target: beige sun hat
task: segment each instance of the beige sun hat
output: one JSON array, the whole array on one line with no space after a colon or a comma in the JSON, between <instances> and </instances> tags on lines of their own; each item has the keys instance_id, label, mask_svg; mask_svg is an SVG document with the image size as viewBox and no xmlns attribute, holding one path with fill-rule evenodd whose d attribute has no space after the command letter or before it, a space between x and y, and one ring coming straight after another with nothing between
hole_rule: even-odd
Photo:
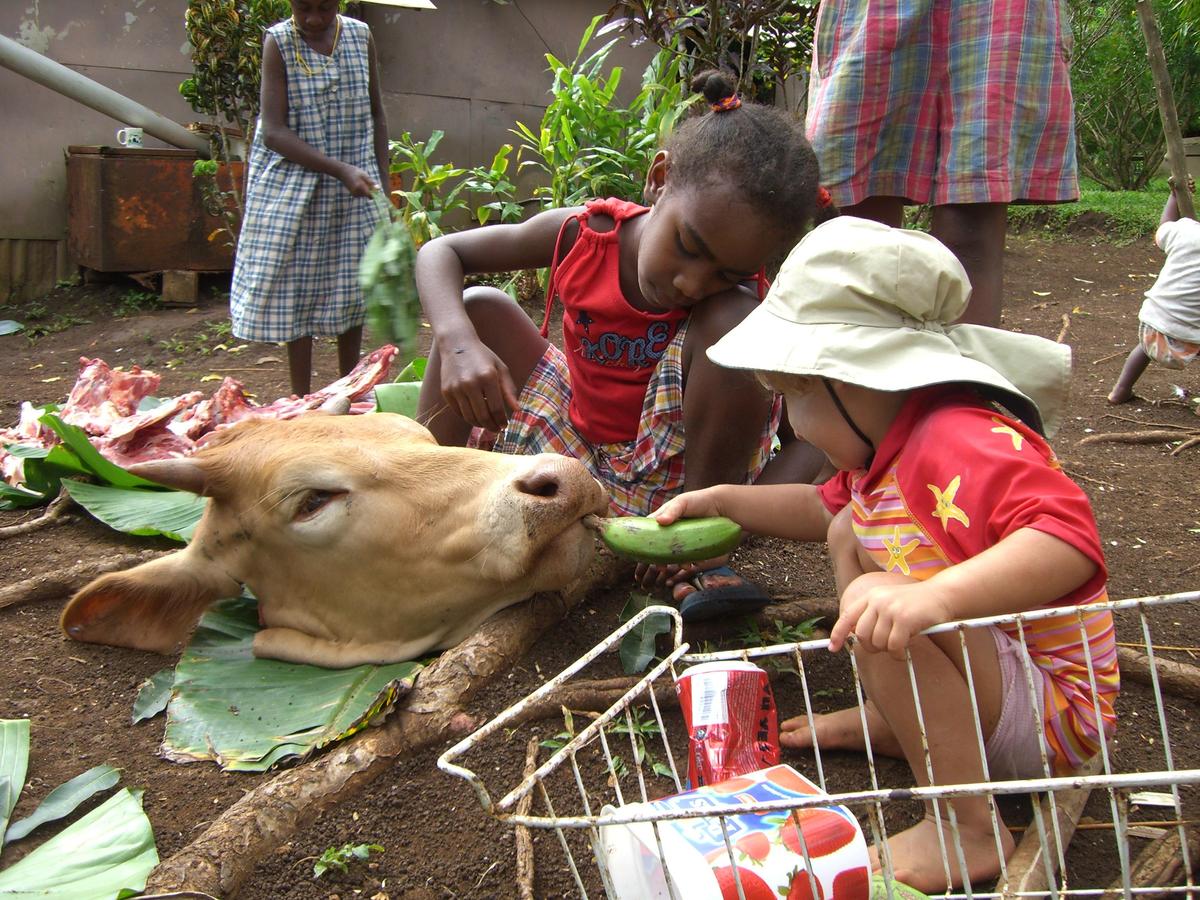
<instances>
[{"instance_id":1,"label":"beige sun hat","mask_svg":"<svg viewBox=\"0 0 1200 900\"><path fill-rule=\"evenodd\" d=\"M929 234L886 226L866 219L840 215L815 228L789 254L763 303L707 351L710 359L723 367L824 377L883 391L897 391L944 383L965 382L996 389L988 392L1024 421L1050 436L1057 429L1066 403L1071 366L1070 348L1044 338L976 325L951 325L966 310L971 288L965 270L950 250Z\"/></svg>"}]
</instances>

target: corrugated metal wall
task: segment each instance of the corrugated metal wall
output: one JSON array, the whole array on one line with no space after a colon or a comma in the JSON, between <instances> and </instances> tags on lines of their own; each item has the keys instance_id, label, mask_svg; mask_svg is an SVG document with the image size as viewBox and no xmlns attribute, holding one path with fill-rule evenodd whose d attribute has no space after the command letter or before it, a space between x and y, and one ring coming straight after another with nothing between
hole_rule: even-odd
<instances>
[{"instance_id":1,"label":"corrugated metal wall","mask_svg":"<svg viewBox=\"0 0 1200 900\"><path fill-rule=\"evenodd\" d=\"M500 144L514 140L507 130L518 120L533 124L540 119L549 84L544 54L572 59L587 21L607 8L605 0L515 0L506 4L477 0L437 0L436 12L361 4L358 11L371 26L378 49L391 135L408 130L421 139L437 128L447 132L437 158L459 164L485 164ZM4 123L7 140L0 167L0 297L25 297L41 292L72 272L62 246L66 235L66 171L63 152L68 145L113 144L119 123L0 67L0 122ZM184 0L23 0L0 3L0 32L183 124L198 118L178 94L178 85L191 71L183 25ZM624 83L635 91L650 51L621 46L611 58L629 68ZM147 136L146 147L164 146Z\"/></svg>"}]
</instances>

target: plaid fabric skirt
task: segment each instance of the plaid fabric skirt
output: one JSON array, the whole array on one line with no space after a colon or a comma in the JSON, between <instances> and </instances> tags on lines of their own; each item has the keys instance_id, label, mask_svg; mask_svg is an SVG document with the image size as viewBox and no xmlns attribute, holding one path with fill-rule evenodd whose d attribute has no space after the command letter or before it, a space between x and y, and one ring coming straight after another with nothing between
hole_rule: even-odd
<instances>
[{"instance_id":1,"label":"plaid fabric skirt","mask_svg":"<svg viewBox=\"0 0 1200 900\"><path fill-rule=\"evenodd\" d=\"M580 459L609 492L611 511L617 515L647 515L684 489L684 445L682 348L686 331L685 321L667 349L647 387L638 432L634 441L593 445L578 432L569 418L571 386L565 353L551 343L519 394L518 409L494 445L494 451L515 454L558 453ZM747 467L746 482L751 482L760 474L770 456L782 409L782 399L778 397Z\"/></svg>"},{"instance_id":2,"label":"plaid fabric skirt","mask_svg":"<svg viewBox=\"0 0 1200 900\"><path fill-rule=\"evenodd\" d=\"M1152 361L1168 369L1182 369L1194 361L1200 354L1200 344L1178 339L1159 331L1142 321L1139 326L1139 338L1141 348Z\"/></svg>"},{"instance_id":3,"label":"plaid fabric skirt","mask_svg":"<svg viewBox=\"0 0 1200 900\"><path fill-rule=\"evenodd\" d=\"M1068 67L1071 48L1070 26L1061 0L823 0L818 16L806 127L819 158L822 181L841 207L875 196L903 197L914 203L1045 202L1073 200L1078 196L1073 106Z\"/></svg>"}]
</instances>

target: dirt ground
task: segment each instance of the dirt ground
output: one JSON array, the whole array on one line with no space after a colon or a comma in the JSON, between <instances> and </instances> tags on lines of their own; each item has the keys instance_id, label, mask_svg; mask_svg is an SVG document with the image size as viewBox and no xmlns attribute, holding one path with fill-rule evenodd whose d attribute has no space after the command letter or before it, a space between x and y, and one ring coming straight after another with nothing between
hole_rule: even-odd
<instances>
[{"instance_id":1,"label":"dirt ground","mask_svg":"<svg viewBox=\"0 0 1200 900\"><path fill-rule=\"evenodd\" d=\"M1006 327L1056 339L1063 331L1076 356L1072 411L1054 443L1068 471L1090 494L1111 568L1110 595L1122 598L1197 589L1200 584L1200 446L1171 456L1172 444L1079 443L1086 435L1160 428L1200 431L1200 422L1175 388L1200 395L1200 366L1176 373L1152 366L1137 386L1138 400L1115 409L1104 398L1135 336L1140 296L1157 272L1162 257L1149 238L1118 246L1098 234L1082 233L1066 237L1012 236L1007 256ZM130 725L131 706L138 684L168 661L152 654L68 642L57 629L58 600L0 609L0 717L30 717L33 725L29 782L15 815L24 815L56 784L104 761L123 768L123 784L145 789L145 803L163 859L178 851L262 777L221 773L211 764L177 765L156 756L163 719ZM435 769L442 745L409 757L342 806L324 815L259 865L242 898L378 898L515 897L514 831L485 817L468 785ZM80 356L100 357L113 365L140 365L163 374L160 396L216 386L205 376L234 374L264 403L287 392L283 348L266 345L242 346L228 334L226 296L217 281L196 308L140 309L139 287L124 282L58 288L44 298L0 312L47 332L33 340L19 334L0 338L0 422L15 424L20 401L62 401L73 382ZM598 592L541 642L520 666L482 697L475 714L489 716L528 693L615 628L627 588ZM86 518L5 541L0 548L4 584L87 560L168 542L124 536ZM775 597L828 596L834 590L821 549L753 538L738 553L734 563ZM1119 701L1121 724L1114 752L1124 772L1163 768L1150 693L1130 683ZM1156 645L1187 648L1162 653L1185 662L1196 657L1200 612L1193 606L1175 606L1152 622ZM1176 769L1200 766L1200 716L1193 703L1166 696ZM537 836L537 897L575 896L556 836L548 831ZM1111 832L1099 828L1082 832L1073 845L1070 866L1078 873L1111 878L1114 856ZM366 863L313 880L312 863L328 846L373 842L386 848ZM867 787L862 760L850 754L830 754L826 774L836 788ZM842 705L850 683L846 670L828 660L815 670L824 704ZM505 751L488 780L512 788L519 780L520 752ZM335 378L333 343L318 343L316 386ZM736 623L691 635L738 646ZM1107 798L1095 794L1085 814L1098 821L1112 821ZM602 895L592 860L577 855L590 895ZM881 769L888 786L908 785L901 767ZM1016 798L1004 806L1016 822L1028 816L1026 803ZM1123 615L1119 640L1137 640L1136 622ZM14 862L36 838L5 851L0 866ZM794 694L779 694L781 713L796 714ZM32 513L0 513L0 525L16 524ZM563 727L552 719L537 726L547 738ZM787 753L784 760L805 769L804 755ZM1195 798L1188 793L1189 815L1196 816Z\"/></svg>"}]
</instances>

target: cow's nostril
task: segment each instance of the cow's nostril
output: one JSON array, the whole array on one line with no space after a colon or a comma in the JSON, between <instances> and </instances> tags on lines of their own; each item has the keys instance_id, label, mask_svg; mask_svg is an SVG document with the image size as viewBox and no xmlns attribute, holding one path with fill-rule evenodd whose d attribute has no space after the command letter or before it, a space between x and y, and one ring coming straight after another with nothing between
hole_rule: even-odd
<instances>
[{"instance_id":1,"label":"cow's nostril","mask_svg":"<svg viewBox=\"0 0 1200 900\"><path fill-rule=\"evenodd\" d=\"M543 471L533 473L519 478L516 483L517 490L525 494L549 498L557 496L561 485L557 475Z\"/></svg>"}]
</instances>

